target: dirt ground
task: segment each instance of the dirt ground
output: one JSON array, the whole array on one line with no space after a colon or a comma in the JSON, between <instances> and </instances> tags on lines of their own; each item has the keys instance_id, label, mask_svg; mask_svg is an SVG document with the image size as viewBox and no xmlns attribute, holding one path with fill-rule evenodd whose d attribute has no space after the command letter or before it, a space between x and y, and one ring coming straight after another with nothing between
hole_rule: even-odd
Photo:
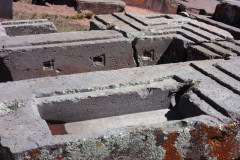
<instances>
[{"instance_id":1,"label":"dirt ground","mask_svg":"<svg viewBox=\"0 0 240 160\"><path fill-rule=\"evenodd\" d=\"M28 19L48 19L53 22L56 26L59 32L72 31L81 31L88 30L89 28L89 23L91 19L92 18L85 18L82 14L77 12L73 7L69 7L65 5L56 5L46 4L46 6L34 5L31 4L31 0L21 0L17 2L13 2L13 20ZM154 13L155 12L149 10L138 8L139 7L126 6L126 11L135 13L140 14ZM0 21L7 21L4 19L0 19Z\"/></svg>"}]
</instances>

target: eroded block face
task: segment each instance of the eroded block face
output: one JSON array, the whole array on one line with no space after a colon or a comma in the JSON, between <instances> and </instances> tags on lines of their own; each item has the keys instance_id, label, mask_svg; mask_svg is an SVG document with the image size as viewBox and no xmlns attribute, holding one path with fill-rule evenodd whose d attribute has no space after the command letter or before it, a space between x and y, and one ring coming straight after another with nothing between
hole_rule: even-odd
<instances>
[{"instance_id":1,"label":"eroded block face","mask_svg":"<svg viewBox=\"0 0 240 160\"><path fill-rule=\"evenodd\" d=\"M120 0L114 1L116 0L77 0L77 8L80 10L89 10L93 12L95 14L108 14L116 12L123 12L125 8L126 4L122 1Z\"/></svg>"},{"instance_id":2,"label":"eroded block face","mask_svg":"<svg viewBox=\"0 0 240 160\"><path fill-rule=\"evenodd\" d=\"M240 2L236 0L232 0L230 1L225 1L217 5L217 6L213 15L211 16L206 16L194 14L192 16L196 17L197 20L200 21L216 26L225 30L231 33L234 38L238 40L240 39L240 31L239 26L240 28L239 18L240 6Z\"/></svg>"},{"instance_id":3,"label":"eroded block face","mask_svg":"<svg viewBox=\"0 0 240 160\"><path fill-rule=\"evenodd\" d=\"M228 60L211 60L161 65L118 70L105 72L96 72L26 80L0 84L1 101L0 124L2 128L0 132L1 139L0 154L3 158L21 159L44 158L49 159L53 157L74 159L80 157L84 159L103 159L124 157L124 159L131 159L137 156L141 159L149 159L153 156L157 159L169 158L174 159L186 158L198 159L202 157L208 159L214 157L218 159L236 159L240 156L239 127L240 108L239 63L239 58ZM224 154L218 151L223 150L226 146L230 146ZM215 145L215 141L221 141L221 145ZM174 150L174 156L169 149ZM206 145L210 147L202 149ZM221 139L215 138L220 136Z\"/></svg>"},{"instance_id":4,"label":"eroded block face","mask_svg":"<svg viewBox=\"0 0 240 160\"><path fill-rule=\"evenodd\" d=\"M0 7L0 18L12 19L13 14L12 5L13 5L12 2L13 4L12 0L1 0L0 3L1 4Z\"/></svg>"},{"instance_id":5,"label":"eroded block face","mask_svg":"<svg viewBox=\"0 0 240 160\"><path fill-rule=\"evenodd\" d=\"M131 41L115 31L93 31L91 32L71 32L52 34L45 35L9 37L7 38L1 43L2 47L1 53L2 57L3 65L9 72L12 80L17 80L49 76L87 72L92 71L117 69L131 67L135 67L136 65L134 61L132 46Z\"/></svg>"},{"instance_id":6,"label":"eroded block face","mask_svg":"<svg viewBox=\"0 0 240 160\"><path fill-rule=\"evenodd\" d=\"M222 29L194 20L177 15L156 14L144 15L138 15L130 13L116 13L109 15L97 15L91 23L91 30L113 30L120 31L127 37L133 40L133 45L136 63L140 66L159 64L172 63L194 60L225 58L232 56L238 56L239 54L238 47L233 40L233 36L228 32Z\"/></svg>"},{"instance_id":7,"label":"eroded block face","mask_svg":"<svg viewBox=\"0 0 240 160\"><path fill-rule=\"evenodd\" d=\"M100 30L98 31L57 33L11 37L5 36L0 38L0 82L14 81L0 84L0 160L20 159L138 159L142 160L153 159L238 159L240 155L239 123L240 115L240 58L240 42L234 39L228 32L213 26L194 20L176 15L154 14L142 16L128 13L116 13L109 15L99 15L91 22L91 28Z\"/></svg>"},{"instance_id":8,"label":"eroded block face","mask_svg":"<svg viewBox=\"0 0 240 160\"><path fill-rule=\"evenodd\" d=\"M240 28L240 16L239 18L240 12L240 2L238 1L229 1L222 3L218 5L217 6L214 15L212 17L214 20L222 22L236 27Z\"/></svg>"},{"instance_id":9,"label":"eroded block face","mask_svg":"<svg viewBox=\"0 0 240 160\"><path fill-rule=\"evenodd\" d=\"M6 34L9 36L17 36L28 35L41 34L56 33L57 31L57 30L54 24L51 22L45 19L40 19L38 20L24 20L12 21L2 22L1 24L5 30Z\"/></svg>"}]
</instances>

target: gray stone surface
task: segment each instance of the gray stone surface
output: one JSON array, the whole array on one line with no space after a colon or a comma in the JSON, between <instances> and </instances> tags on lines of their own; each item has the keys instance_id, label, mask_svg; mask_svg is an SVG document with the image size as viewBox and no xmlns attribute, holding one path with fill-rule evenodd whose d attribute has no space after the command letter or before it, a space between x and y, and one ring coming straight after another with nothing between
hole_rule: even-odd
<instances>
[{"instance_id":1,"label":"gray stone surface","mask_svg":"<svg viewBox=\"0 0 240 160\"><path fill-rule=\"evenodd\" d=\"M236 39L240 39L240 29L236 27L226 24L222 22L216 21L212 19L210 18L212 17L199 15L194 14L193 16L199 21L201 21L207 23L207 24L215 26L225 30L231 33L235 40Z\"/></svg>"},{"instance_id":2,"label":"gray stone surface","mask_svg":"<svg viewBox=\"0 0 240 160\"><path fill-rule=\"evenodd\" d=\"M115 30L121 32L127 37L133 40L133 46L135 53L135 57L136 63L140 66L159 64L167 63L180 62L190 60L199 60L221 58L225 58L239 55L236 44L232 42L233 36L228 32L211 25L188 18L177 15L158 14L138 15L131 13L114 13L112 14L95 16L95 19L91 22L90 29L95 30Z\"/></svg>"},{"instance_id":3,"label":"gray stone surface","mask_svg":"<svg viewBox=\"0 0 240 160\"><path fill-rule=\"evenodd\" d=\"M56 33L57 31L57 30L54 24L48 20L44 19L39 19L35 20L24 20L10 21L2 22L1 24L5 30L8 36L17 36L28 35L41 34Z\"/></svg>"},{"instance_id":4,"label":"gray stone surface","mask_svg":"<svg viewBox=\"0 0 240 160\"><path fill-rule=\"evenodd\" d=\"M239 129L240 109L240 76L239 41L234 40L230 33L210 25L177 15L153 14L143 16L126 13L115 13L110 15L98 15L91 24L91 28L100 30L97 31L57 33L9 37L4 35L0 39L0 81L5 83L0 83L0 159L6 160L19 159L111 159L171 159L236 159L240 157ZM177 63L191 60L206 60ZM17 80L11 83L5 81Z\"/></svg>"},{"instance_id":5,"label":"gray stone surface","mask_svg":"<svg viewBox=\"0 0 240 160\"><path fill-rule=\"evenodd\" d=\"M205 10L206 12L206 14L210 15L214 14L215 9L217 5L221 3L219 0L203 0L205 1L201 0L177 0L179 4L180 4L184 5L187 11L191 13L194 13L199 14L200 10Z\"/></svg>"},{"instance_id":6,"label":"gray stone surface","mask_svg":"<svg viewBox=\"0 0 240 160\"><path fill-rule=\"evenodd\" d=\"M233 126L237 126L240 112L239 79L239 58L227 60L209 60L197 62L190 62L126 69L58 76L4 83L0 83L0 124L2 128L0 132L0 154L13 159L53 159L57 157L65 159L110 159L122 157L126 159L149 159L175 158L204 157L209 158L222 156L215 153L216 146L208 142L219 133L227 133L230 137L232 146L229 150L233 159L239 157L238 151L240 146L238 142L234 140L235 136L239 131L239 127L232 129L224 129L229 122ZM201 153L201 144L210 146ZM225 134L223 143L230 141ZM196 147L197 152L193 152L190 146ZM174 150L174 155L169 151L169 147ZM61 124L53 125L54 120ZM192 139L200 139L196 142ZM49 123L49 127L45 120ZM64 133L59 129L63 129Z\"/></svg>"},{"instance_id":7,"label":"gray stone surface","mask_svg":"<svg viewBox=\"0 0 240 160\"><path fill-rule=\"evenodd\" d=\"M0 36L6 36L7 35L5 30L1 24L0 26Z\"/></svg>"},{"instance_id":8,"label":"gray stone surface","mask_svg":"<svg viewBox=\"0 0 240 160\"><path fill-rule=\"evenodd\" d=\"M117 12L123 12L125 9L126 4L123 1L119 0L77 0L77 9L80 10L89 10L93 12L95 14L107 14Z\"/></svg>"},{"instance_id":9,"label":"gray stone surface","mask_svg":"<svg viewBox=\"0 0 240 160\"><path fill-rule=\"evenodd\" d=\"M70 32L46 34L35 35L27 36L7 37L0 42L1 48L0 52L2 61L2 67L5 68L5 72L1 73L1 81L5 81L2 79L17 80L49 76L53 76L93 71L117 69L136 66L133 55L132 45L130 40L123 37L120 33L113 31L95 31L87 32ZM6 78L6 72L8 73L8 78Z\"/></svg>"},{"instance_id":10,"label":"gray stone surface","mask_svg":"<svg viewBox=\"0 0 240 160\"><path fill-rule=\"evenodd\" d=\"M0 7L0 18L12 19L13 15L13 8L12 10L13 5L12 7L13 3L12 0L1 0L0 3L1 4Z\"/></svg>"}]
</instances>

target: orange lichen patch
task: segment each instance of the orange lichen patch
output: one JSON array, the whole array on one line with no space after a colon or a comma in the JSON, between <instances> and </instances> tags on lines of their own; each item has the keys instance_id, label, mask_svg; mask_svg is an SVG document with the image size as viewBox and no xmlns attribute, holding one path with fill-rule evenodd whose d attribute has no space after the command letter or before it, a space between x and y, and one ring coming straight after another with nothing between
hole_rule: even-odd
<instances>
[{"instance_id":1,"label":"orange lichen patch","mask_svg":"<svg viewBox=\"0 0 240 160\"><path fill-rule=\"evenodd\" d=\"M165 155L163 159L164 160L177 160L181 159L181 157L174 145L177 138L178 138L179 134L177 133L169 133L168 136L168 138L162 146L166 151Z\"/></svg>"},{"instance_id":2,"label":"orange lichen patch","mask_svg":"<svg viewBox=\"0 0 240 160\"><path fill-rule=\"evenodd\" d=\"M29 154L31 158L36 158L41 154L40 150L36 149L34 149L29 151L28 150L28 154Z\"/></svg>"},{"instance_id":3,"label":"orange lichen patch","mask_svg":"<svg viewBox=\"0 0 240 160\"><path fill-rule=\"evenodd\" d=\"M212 148L212 149L209 154L212 155L216 156L218 160L234 159L240 156L240 144L237 140L236 142L236 136L237 134L235 126L227 126L222 130L221 130L217 128L210 127L209 130L207 142Z\"/></svg>"},{"instance_id":4,"label":"orange lichen patch","mask_svg":"<svg viewBox=\"0 0 240 160\"><path fill-rule=\"evenodd\" d=\"M219 160L235 159L239 157L240 155L240 144L236 139L237 129L237 125L232 123L228 125L221 130L220 128L216 127L209 126L202 124L197 124L194 129L190 131L191 137L190 143L191 143L192 148L187 154L187 158L193 158L193 159L201 157L210 156L216 157ZM209 151L206 151L205 145L209 145ZM193 151L194 149L194 153L192 153ZM208 155L203 155L206 154Z\"/></svg>"}]
</instances>

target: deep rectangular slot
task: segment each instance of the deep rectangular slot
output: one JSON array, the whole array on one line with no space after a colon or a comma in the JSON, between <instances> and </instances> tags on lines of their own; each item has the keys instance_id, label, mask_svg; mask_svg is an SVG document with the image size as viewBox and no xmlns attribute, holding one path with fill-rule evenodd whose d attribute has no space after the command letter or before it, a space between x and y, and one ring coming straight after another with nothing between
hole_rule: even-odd
<instances>
[{"instance_id":1,"label":"deep rectangular slot","mask_svg":"<svg viewBox=\"0 0 240 160\"><path fill-rule=\"evenodd\" d=\"M51 131L53 135L70 134L76 133L71 129L66 131L66 126L72 128L71 126L81 127L90 124L97 124L100 120L106 123L110 121L118 120L120 125L132 125L140 123L140 119L145 117L147 121L152 122L156 120L160 122L167 121L168 117L165 115L170 112L171 100L173 93L177 92L184 84L178 82L172 79L162 81L168 81L170 86L174 83L179 86L179 88L170 89L172 87L167 87L160 84L153 85L149 86L136 86L119 89L102 91L88 92L82 93L40 98L39 101L38 108L41 118L45 120L48 124ZM149 116L152 115L148 112L152 112L159 115L155 117ZM108 123L107 125L111 127L119 127L112 124L114 123ZM135 121L134 116L138 117L139 121ZM129 118L131 120L128 122L124 122ZM162 83L166 85L166 82ZM143 120L141 123L145 123Z\"/></svg>"},{"instance_id":2,"label":"deep rectangular slot","mask_svg":"<svg viewBox=\"0 0 240 160\"><path fill-rule=\"evenodd\" d=\"M166 15L161 15L159 16L153 16L145 17L148 19L172 19L172 18Z\"/></svg>"}]
</instances>

